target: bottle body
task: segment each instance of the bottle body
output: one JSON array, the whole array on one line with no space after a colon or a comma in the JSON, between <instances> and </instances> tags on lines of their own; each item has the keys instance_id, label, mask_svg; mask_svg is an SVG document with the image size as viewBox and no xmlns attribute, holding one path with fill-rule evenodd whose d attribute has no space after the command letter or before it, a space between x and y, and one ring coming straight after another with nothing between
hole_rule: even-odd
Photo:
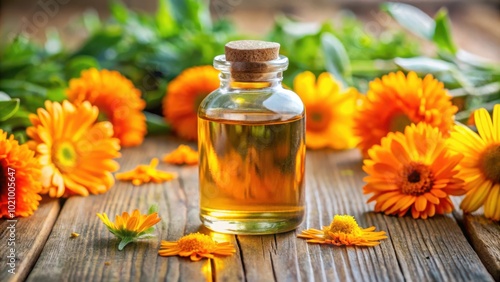
<instances>
[{"instance_id":1,"label":"bottle body","mask_svg":"<svg viewBox=\"0 0 500 282\"><path fill-rule=\"evenodd\" d=\"M305 116L303 104L295 93L282 88L280 83L266 85L249 83L242 88L223 87L213 92L201 103L198 118L198 139L200 159L199 169L200 185L200 217L204 225L215 231L238 234L271 234L293 230L302 222L305 210L305 181L304 177L305 163Z\"/></svg>"}]
</instances>

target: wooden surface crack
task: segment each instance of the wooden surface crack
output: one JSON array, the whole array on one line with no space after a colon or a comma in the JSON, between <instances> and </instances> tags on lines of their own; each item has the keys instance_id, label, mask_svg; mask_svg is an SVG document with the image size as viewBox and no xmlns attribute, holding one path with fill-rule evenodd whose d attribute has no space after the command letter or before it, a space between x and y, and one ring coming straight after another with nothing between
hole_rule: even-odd
<instances>
[{"instance_id":1,"label":"wooden surface crack","mask_svg":"<svg viewBox=\"0 0 500 282\"><path fill-rule=\"evenodd\" d=\"M209 259L210 263L211 273L211 281L213 282L217 281L217 271L215 261L215 259Z\"/></svg>"},{"instance_id":2,"label":"wooden surface crack","mask_svg":"<svg viewBox=\"0 0 500 282\"><path fill-rule=\"evenodd\" d=\"M243 250L241 246L240 240L238 235L235 235L235 237L239 253L241 261L242 271L243 269L244 280L247 281L248 281L246 275L247 277L247 273L246 271L244 258L243 254Z\"/></svg>"},{"instance_id":3,"label":"wooden surface crack","mask_svg":"<svg viewBox=\"0 0 500 282\"><path fill-rule=\"evenodd\" d=\"M399 272L403 275L404 281L407 281L407 279L404 275L405 272L401 264L401 262L399 259L399 257L398 252L394 252L395 257L396 255L397 266L399 270ZM391 231L390 229L385 230L385 231L387 235L388 239L387 241L391 244L393 249L395 249L398 247L394 244L396 243L392 240L391 241L392 236ZM386 224L389 224L385 218L384 220Z\"/></svg>"},{"instance_id":4,"label":"wooden surface crack","mask_svg":"<svg viewBox=\"0 0 500 282\"><path fill-rule=\"evenodd\" d=\"M277 281L277 276L273 260L272 252L269 252L269 256L271 264L272 273L273 275L274 281Z\"/></svg>"}]
</instances>

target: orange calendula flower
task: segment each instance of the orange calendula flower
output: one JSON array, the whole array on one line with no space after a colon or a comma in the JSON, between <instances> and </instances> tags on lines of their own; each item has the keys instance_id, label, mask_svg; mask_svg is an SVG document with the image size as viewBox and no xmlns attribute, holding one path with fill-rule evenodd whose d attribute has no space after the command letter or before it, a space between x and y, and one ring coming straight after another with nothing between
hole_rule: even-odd
<instances>
[{"instance_id":1,"label":"orange calendula flower","mask_svg":"<svg viewBox=\"0 0 500 282\"><path fill-rule=\"evenodd\" d=\"M298 235L298 238L307 239L307 243L330 244L338 246L344 245L351 246L349 245L364 246L375 246L380 244L380 240L387 238L385 231L375 231L376 227L363 228L359 227L354 217L349 215L335 215L330 225L328 226L323 226L322 230L315 229L313 228L302 231L302 233Z\"/></svg>"},{"instance_id":2,"label":"orange calendula flower","mask_svg":"<svg viewBox=\"0 0 500 282\"><path fill-rule=\"evenodd\" d=\"M75 105L67 101L61 103L45 101L45 109L39 108L36 115L31 113L30 119L33 126L27 128L27 134L32 140L27 142L30 148L36 152L36 156L42 167L41 171L42 193L48 193L50 197L66 197L74 195L80 195L84 196L103 193L110 189L114 183L112 172L116 171L119 167L118 163L112 159L120 156L120 149L119 140L113 137L113 126L107 121L95 123L98 116L98 108L87 102Z\"/></svg>"},{"instance_id":3,"label":"orange calendula flower","mask_svg":"<svg viewBox=\"0 0 500 282\"><path fill-rule=\"evenodd\" d=\"M189 165L193 165L198 163L198 156L199 158L198 152L194 150L190 147L186 145L180 145L177 149L163 157L163 161L172 164L181 165L185 164Z\"/></svg>"},{"instance_id":4,"label":"orange calendula flower","mask_svg":"<svg viewBox=\"0 0 500 282\"><path fill-rule=\"evenodd\" d=\"M421 218L425 219L432 216L451 212L454 207L448 195L464 195L464 182L457 177L458 171L457 165L464 156L452 152L447 148L445 139L438 129L424 123L420 123L417 125L413 124L405 129L404 134L400 132L390 133L381 140L381 145L376 145L368 151L370 159L365 159L363 169L369 175L363 179L367 183L363 189L365 194L374 193L368 202L376 201L375 211L387 214L402 216L411 211L413 218Z\"/></svg>"},{"instance_id":5,"label":"orange calendula flower","mask_svg":"<svg viewBox=\"0 0 500 282\"><path fill-rule=\"evenodd\" d=\"M151 182L158 183L175 179L176 175L173 173L157 170L156 168L159 163L158 158L153 158L149 165L138 165L135 169L125 172L116 174L116 179L121 180L128 181L132 181L133 184L137 186L142 184Z\"/></svg>"},{"instance_id":6,"label":"orange calendula flower","mask_svg":"<svg viewBox=\"0 0 500 282\"><path fill-rule=\"evenodd\" d=\"M167 92L163 102L163 112L166 119L172 126L178 135L182 138L188 140L197 140L197 112L200 104L207 95L218 88L220 83L217 70L211 66L201 66L189 68L185 70L178 76L168 84Z\"/></svg>"},{"instance_id":7,"label":"orange calendula flower","mask_svg":"<svg viewBox=\"0 0 500 282\"><path fill-rule=\"evenodd\" d=\"M34 151L30 150L27 145L19 145L18 141L14 139L14 135L7 136L7 133L0 129L0 218L4 218L25 217L31 215L38 207L41 196L38 194L41 190L41 183L39 182L40 172L40 166L38 162L34 157Z\"/></svg>"},{"instance_id":8,"label":"orange calendula flower","mask_svg":"<svg viewBox=\"0 0 500 282\"><path fill-rule=\"evenodd\" d=\"M149 210L147 215L141 213L136 209L130 214L127 212L123 212L121 216L116 215L115 219L115 223L111 222L106 213L97 213L97 215L107 227L109 231L119 238L121 240L117 249L122 250L129 243L141 239L154 237L154 225L155 225L162 220L158 216L156 205L152 205Z\"/></svg>"},{"instance_id":9,"label":"orange calendula flower","mask_svg":"<svg viewBox=\"0 0 500 282\"><path fill-rule=\"evenodd\" d=\"M294 90L301 98L306 108L306 147L313 149L327 148L340 149L345 149L354 147L358 142L358 138L354 136L353 129L354 122L353 119L357 101L360 95L355 88L350 87L344 90L341 89L342 86L336 81L331 74L325 72L319 75L317 81L313 73L309 72L303 72L296 76L294 80Z\"/></svg>"},{"instance_id":10,"label":"orange calendula flower","mask_svg":"<svg viewBox=\"0 0 500 282\"><path fill-rule=\"evenodd\" d=\"M173 256L178 255L184 257L189 257L193 261L198 261L204 258L214 258L214 255L227 256L235 253L235 249L232 243L226 242L219 243L213 240L210 236L203 234L197 232L183 236L177 242L166 241L162 240L159 252L159 256Z\"/></svg>"},{"instance_id":11,"label":"orange calendula flower","mask_svg":"<svg viewBox=\"0 0 500 282\"><path fill-rule=\"evenodd\" d=\"M99 108L101 115L112 123L115 137L119 139L122 147L127 147L140 145L143 141L146 131L146 119L142 111L145 107L145 102L141 98L141 91L134 87L133 83L116 71L100 70L92 68L81 72L81 78L71 79L67 91L68 99L74 103L80 103L84 101L88 101Z\"/></svg>"},{"instance_id":12,"label":"orange calendula flower","mask_svg":"<svg viewBox=\"0 0 500 282\"><path fill-rule=\"evenodd\" d=\"M451 98L444 87L443 83L435 79L429 74L423 79L419 78L415 72L409 72L406 77L403 72L387 74L380 79L376 79L369 84L369 89L361 104L355 117L355 124L354 128L355 134L361 138L358 146L365 155L373 145L380 144L380 140L390 132L403 132L406 126L415 123L424 122L440 130L444 137L448 137L454 122L454 114L458 111L457 107L452 105Z\"/></svg>"},{"instance_id":13,"label":"orange calendula flower","mask_svg":"<svg viewBox=\"0 0 500 282\"><path fill-rule=\"evenodd\" d=\"M474 120L479 134L477 134L465 126L455 126L454 130L451 134L449 141L449 146L452 150L464 154L464 158L459 164L460 173L457 175L465 181L465 189L467 193L460 206L466 212L472 212L484 205L484 216L496 221L500 221L500 103L494 106L492 119L486 109L480 109L474 112Z\"/></svg>"}]
</instances>

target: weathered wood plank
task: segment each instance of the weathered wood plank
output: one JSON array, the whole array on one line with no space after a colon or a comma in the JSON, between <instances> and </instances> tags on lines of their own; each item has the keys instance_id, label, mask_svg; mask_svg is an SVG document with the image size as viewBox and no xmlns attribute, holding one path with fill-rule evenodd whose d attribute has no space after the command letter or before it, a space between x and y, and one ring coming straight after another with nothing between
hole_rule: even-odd
<instances>
[{"instance_id":1,"label":"weathered wood plank","mask_svg":"<svg viewBox=\"0 0 500 282\"><path fill-rule=\"evenodd\" d=\"M500 226L499 224L487 219L480 215L465 214L463 218L464 226L467 233L473 246L480 258L490 273L496 281L500 281Z\"/></svg>"},{"instance_id":2,"label":"weathered wood plank","mask_svg":"<svg viewBox=\"0 0 500 282\"><path fill-rule=\"evenodd\" d=\"M158 256L160 240L176 240L184 234L197 231L200 226L197 209L199 199L197 195L197 167L178 168L161 163L159 169L179 171L179 178L172 182L135 187L127 182L118 182L110 191L103 195L84 197L73 197L67 200L35 267L28 277L28 281L153 281L161 280L200 281L205 279L207 271L203 272L205 261L192 262L185 258L171 257L167 258ZM144 213L152 203L159 203L159 215L163 220L157 225L156 238L127 245L123 251L116 250L118 242L97 217L96 213L105 212L111 217L124 211L131 211L137 207ZM120 161L123 170L131 169L139 163L148 163L154 157L158 157L177 146L177 142L170 140L165 137L148 138L141 147L123 150L123 157ZM77 232L81 234L78 238L69 238L70 232Z\"/></svg>"},{"instance_id":3,"label":"weathered wood plank","mask_svg":"<svg viewBox=\"0 0 500 282\"><path fill-rule=\"evenodd\" d=\"M15 222L4 220L0 220L0 237L2 242L0 244L0 254L2 254L0 258L0 281L23 281L28 275L32 268L35 264L42 250L60 211L60 205L59 200L44 198L36 212L31 216L27 218L20 218ZM16 260L15 265L15 275L8 272L10 268L7 264L9 262L7 256L10 252L11 248L15 249ZM14 230L15 240L9 241L15 244L8 244L11 233L10 230ZM7 229L11 224L15 224L15 229Z\"/></svg>"},{"instance_id":4,"label":"weathered wood plank","mask_svg":"<svg viewBox=\"0 0 500 282\"><path fill-rule=\"evenodd\" d=\"M481 208L471 214L465 214L459 208L461 202L464 197L454 197L453 202L456 208L453 214L472 246L487 269L496 281L500 281L500 227L499 223L489 220L484 217L484 210Z\"/></svg>"},{"instance_id":5,"label":"weathered wood plank","mask_svg":"<svg viewBox=\"0 0 500 282\"><path fill-rule=\"evenodd\" d=\"M493 281L491 277L470 245L452 216L439 216L426 220L415 220L409 217L400 218L371 213L372 207L365 204L366 199L361 190L363 184L360 157L356 151L328 153L320 152L308 152L307 165L307 211L306 220L297 231L274 235L260 236L237 236L237 241L241 254L245 281L284 281L307 280L332 281L418 281L427 280L462 281ZM354 214L361 226L375 225L379 229L387 231L389 236L380 246L373 248L320 246L305 243L305 241L296 238L297 232L310 227L318 228L329 223L334 214ZM233 268L216 269L217 277L228 278L234 272ZM225 260L236 260L233 256Z\"/></svg>"},{"instance_id":6,"label":"weathered wood plank","mask_svg":"<svg viewBox=\"0 0 500 282\"><path fill-rule=\"evenodd\" d=\"M210 261L210 271L212 275L213 281L223 281L227 282L238 281L243 281L245 276L244 264L242 262L244 259L241 252L242 251L239 247L239 243L234 235L224 234L214 232L207 229L208 228L200 227L200 232L211 235L213 239L219 242L231 242L235 247L237 251L234 255L226 257L218 258Z\"/></svg>"},{"instance_id":7,"label":"weathered wood plank","mask_svg":"<svg viewBox=\"0 0 500 282\"><path fill-rule=\"evenodd\" d=\"M402 218L384 216L380 214L367 213L372 209L364 203L367 198L361 195L362 180L361 164L358 157L348 156L346 152L329 155L323 158L321 153L314 152L316 158L309 158L312 163L307 176L317 178L320 190L316 201L323 201L327 207L331 207L324 218L322 225L326 225L335 213L347 213L356 216L362 226L375 225L379 229L388 231L389 241L383 242L380 247L367 249L357 248L355 253L351 248L344 249L321 247L324 254L330 252L334 260L325 264L337 268L332 272L337 275L332 278L349 281L370 280L374 278L384 280L399 280L403 277L408 280L433 279L437 278L467 281L478 277L482 280L491 279L464 237L455 221L449 217L438 217L428 220L414 220L408 217ZM430 263L421 260L431 253L434 262ZM438 244L433 243L436 238L440 239ZM314 186L308 189L315 190Z\"/></svg>"},{"instance_id":8,"label":"weathered wood plank","mask_svg":"<svg viewBox=\"0 0 500 282\"><path fill-rule=\"evenodd\" d=\"M386 226L382 226L377 217L366 226L374 224L381 229L387 231L389 238L394 249L400 270L406 280L425 281L439 280L448 281L492 281L491 277L485 270L477 255L467 241L455 219L450 215L438 216L425 220L415 220L410 217L399 218L392 216L381 216ZM339 165L340 168L350 168L354 173L352 177L354 186L348 188L350 192L355 191L361 193L361 188L364 184L361 178L365 175L361 170L361 165L356 163L356 158L352 162L348 162L348 157L344 157ZM358 204L363 204L365 201L357 200ZM378 258L387 258L378 256Z\"/></svg>"},{"instance_id":9,"label":"weathered wood plank","mask_svg":"<svg viewBox=\"0 0 500 282\"><path fill-rule=\"evenodd\" d=\"M198 196L197 167L174 167L164 164L159 165L161 169L174 169L180 174L178 180L167 183L135 187L128 183L120 182L104 196L76 197L67 200L35 267L28 277L30 281L76 280L109 281L169 280L176 281L265 281L327 280L356 281L446 280L459 281L493 281L491 277L470 245L452 216L439 216L426 220L414 220L408 217L400 218L371 213L372 206L365 204L367 197L361 194L363 185L360 156L355 150L343 152L330 152L324 151L308 152L307 163L307 212L305 221L297 231L274 235L260 236L239 236L216 234L201 227L198 215ZM387 231L389 236L381 245L373 248L323 246L308 244L304 240L296 238L297 233L306 228L318 228L329 223L334 214L354 214L361 226L375 225L378 229ZM105 211L111 216L126 210L138 208L144 211L153 201L158 203L163 220L158 226L156 239L130 244L121 252L117 250L117 242L94 214ZM233 256L194 263L184 258L175 257L165 258L157 256L160 239L175 240L187 233L197 231L210 234L217 240L231 241L237 248L237 253ZM152 157L159 156L178 145L178 140L164 137L147 138L144 145L139 148L123 150L122 170L129 169L139 163L147 163ZM69 238L70 232L79 232L81 236L74 239Z\"/></svg>"}]
</instances>

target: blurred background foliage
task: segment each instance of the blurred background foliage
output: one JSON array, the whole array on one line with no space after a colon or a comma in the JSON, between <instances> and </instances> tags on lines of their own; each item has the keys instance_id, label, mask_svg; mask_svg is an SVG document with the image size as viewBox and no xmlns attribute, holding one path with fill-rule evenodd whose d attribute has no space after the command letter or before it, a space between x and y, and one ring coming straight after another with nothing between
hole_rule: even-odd
<instances>
[{"instance_id":1,"label":"blurred background foliage","mask_svg":"<svg viewBox=\"0 0 500 282\"><path fill-rule=\"evenodd\" d=\"M161 101L169 82L183 70L191 66L212 64L213 57L224 52L224 44L232 40L251 38L237 32L231 22L224 18L213 20L206 2L199 0L159 0L155 13L135 11L116 1L110 3L110 16L102 21L95 11L85 11L76 24L83 26L88 35L79 46L69 48L54 28L46 28L46 40L42 43L32 40L21 32L0 45L0 128L14 133L23 141L24 130L29 124L28 114L43 106L44 100L62 101L65 97L65 92L69 79L79 76L82 70L93 67L117 70L130 79L142 92L147 104L148 127L151 133L164 130L163 121L157 114L161 112ZM277 15L271 31L257 38L281 43L281 53L289 57L290 65L285 75L285 84L291 87L294 76L307 69L317 74L328 70L347 86L354 86L364 93L370 80L396 70L413 70L421 75L432 74L445 83L460 109L457 119L464 122L475 108L483 106L491 110L494 104L500 103L500 65L463 50L455 44L446 8L441 9L432 17L411 5L398 3L385 3L380 6L381 11L391 16L400 25L375 34L367 31L364 23L351 12L344 12L339 19L320 22L301 22L282 15ZM433 45L433 54L427 54L421 49L422 41L426 41Z\"/></svg>"}]
</instances>

